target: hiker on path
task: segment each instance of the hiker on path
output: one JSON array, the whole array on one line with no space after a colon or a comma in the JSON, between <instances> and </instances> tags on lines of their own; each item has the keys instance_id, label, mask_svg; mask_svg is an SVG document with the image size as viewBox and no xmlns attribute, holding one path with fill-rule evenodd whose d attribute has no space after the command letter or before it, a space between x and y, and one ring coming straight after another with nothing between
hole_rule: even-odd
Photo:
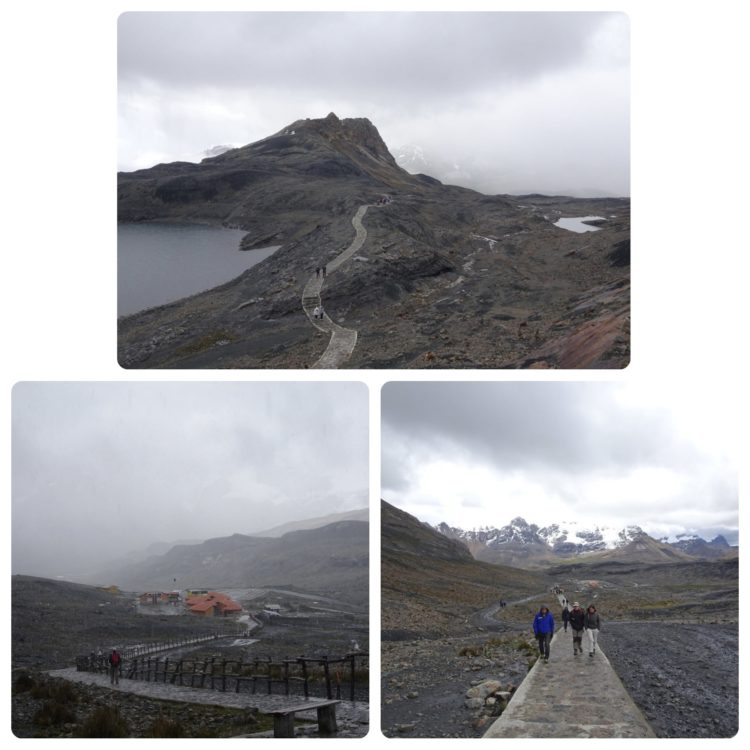
<instances>
[{"instance_id":1,"label":"hiker on path","mask_svg":"<svg viewBox=\"0 0 750 750\"><path fill-rule=\"evenodd\" d=\"M577 653L582 653L582 639L583 635L585 614L578 602L574 602L573 607L569 614L569 623L573 632L574 655Z\"/></svg>"},{"instance_id":2,"label":"hiker on path","mask_svg":"<svg viewBox=\"0 0 750 750\"><path fill-rule=\"evenodd\" d=\"M327 273L327 266L323 265L322 270L323 278L325 278Z\"/></svg>"},{"instance_id":3,"label":"hiker on path","mask_svg":"<svg viewBox=\"0 0 750 750\"><path fill-rule=\"evenodd\" d=\"M589 605L586 611L584 619L584 625L587 636L587 641L590 657L593 657L597 645L598 637L600 630L600 617L594 605Z\"/></svg>"},{"instance_id":4,"label":"hiker on path","mask_svg":"<svg viewBox=\"0 0 750 750\"><path fill-rule=\"evenodd\" d=\"M313 311L313 315L314 319L318 319L320 315L320 307L318 306L316 306Z\"/></svg>"},{"instance_id":5,"label":"hiker on path","mask_svg":"<svg viewBox=\"0 0 750 750\"><path fill-rule=\"evenodd\" d=\"M114 647L108 659L110 667L109 666L111 684L119 684L119 673L121 662L121 657L117 650Z\"/></svg>"},{"instance_id":6,"label":"hiker on path","mask_svg":"<svg viewBox=\"0 0 750 750\"><path fill-rule=\"evenodd\" d=\"M317 267L316 270L316 277L319 277L320 275L321 268L319 267Z\"/></svg>"},{"instance_id":7,"label":"hiker on path","mask_svg":"<svg viewBox=\"0 0 750 750\"><path fill-rule=\"evenodd\" d=\"M539 644L540 655L544 658L545 663L549 661L550 644L554 631L555 626L553 617L549 610L546 606L542 606L533 621L533 630Z\"/></svg>"},{"instance_id":8,"label":"hiker on path","mask_svg":"<svg viewBox=\"0 0 750 750\"><path fill-rule=\"evenodd\" d=\"M569 621L570 611L566 603L564 601L564 606L562 610L562 620L564 628L564 632L567 632L568 623Z\"/></svg>"}]
</instances>

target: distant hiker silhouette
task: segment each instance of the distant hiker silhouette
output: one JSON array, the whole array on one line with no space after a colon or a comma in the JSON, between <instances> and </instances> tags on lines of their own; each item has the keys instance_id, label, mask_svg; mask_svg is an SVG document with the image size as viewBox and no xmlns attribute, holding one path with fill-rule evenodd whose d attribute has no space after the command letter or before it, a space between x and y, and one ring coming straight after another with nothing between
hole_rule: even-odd
<instances>
[{"instance_id":1,"label":"distant hiker silhouette","mask_svg":"<svg viewBox=\"0 0 750 750\"><path fill-rule=\"evenodd\" d=\"M327 266L323 266L322 269L322 273L324 278L326 277L327 273Z\"/></svg>"},{"instance_id":2,"label":"distant hiker silhouette","mask_svg":"<svg viewBox=\"0 0 750 750\"><path fill-rule=\"evenodd\" d=\"M316 277L319 277L320 275L321 268L319 267L317 267L316 270Z\"/></svg>"}]
</instances>

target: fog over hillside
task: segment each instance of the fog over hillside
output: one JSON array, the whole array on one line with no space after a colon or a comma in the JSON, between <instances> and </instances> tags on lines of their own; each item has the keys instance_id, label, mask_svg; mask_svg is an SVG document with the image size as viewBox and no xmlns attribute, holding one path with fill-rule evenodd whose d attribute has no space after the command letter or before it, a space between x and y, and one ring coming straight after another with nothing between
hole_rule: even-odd
<instances>
[{"instance_id":1,"label":"fog over hillside","mask_svg":"<svg viewBox=\"0 0 750 750\"><path fill-rule=\"evenodd\" d=\"M158 553L179 540L197 541L239 533L256 534L274 526L363 509L368 503L368 462L367 389L359 383L103 383L21 383L13 389L12 572L54 578L96 573L104 562L145 556L145 550Z\"/></svg>"}]
</instances>

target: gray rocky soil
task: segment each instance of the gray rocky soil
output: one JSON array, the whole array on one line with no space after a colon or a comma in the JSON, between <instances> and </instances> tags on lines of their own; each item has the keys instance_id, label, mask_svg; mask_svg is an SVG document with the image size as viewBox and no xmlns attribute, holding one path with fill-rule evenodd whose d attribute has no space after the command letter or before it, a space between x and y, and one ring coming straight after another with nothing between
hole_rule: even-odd
<instances>
[{"instance_id":1,"label":"gray rocky soil","mask_svg":"<svg viewBox=\"0 0 750 750\"><path fill-rule=\"evenodd\" d=\"M499 682L503 690L512 693L521 682L533 662L531 640L515 632L501 635L482 635L384 643L382 652L383 685L382 730L386 736L439 737L481 737L492 716L467 707L467 691L488 679Z\"/></svg>"},{"instance_id":2,"label":"gray rocky soil","mask_svg":"<svg viewBox=\"0 0 750 750\"><path fill-rule=\"evenodd\" d=\"M601 637L601 645L629 693L651 724L657 737L731 737L738 730L738 669L737 626L729 624L690 624L657 622L621 623L607 623ZM505 691L513 692L520 684L535 656L534 651L523 648L520 643L533 641L529 634L507 632L503 635L482 633L472 636L400 642L383 642L383 696L382 729L386 736L425 737L482 737L494 717L492 711L476 711L467 695L471 687L487 680L497 680Z\"/></svg>"},{"instance_id":3,"label":"gray rocky soil","mask_svg":"<svg viewBox=\"0 0 750 750\"><path fill-rule=\"evenodd\" d=\"M647 718L658 737L732 737L738 730L738 626L730 624L608 623L601 637L602 647L631 696Z\"/></svg>"},{"instance_id":4,"label":"gray rocky soil","mask_svg":"<svg viewBox=\"0 0 750 750\"><path fill-rule=\"evenodd\" d=\"M184 737L240 736L269 730L268 717L248 707L203 705L196 703L109 690L103 675L89 675L100 684L80 685L48 677L47 671L74 666L77 656L114 646L123 649L136 644L154 643L222 631L229 637L165 653L203 659L215 655L221 659L283 658L301 656L340 656L350 650L355 640L361 651L367 651L367 615L346 614L334 619L324 614L294 618L281 617L253 631L250 638L235 638L246 628L224 618L202 618L191 615L174 616L144 615L138 612L132 594L112 593L90 586L23 576L12 576L12 654L13 670L12 731L19 737L77 736L97 708L117 709L127 726L128 737L152 736L157 719L180 725ZM361 736L367 732L367 683L362 670L356 698L361 709L351 721L341 721L339 736ZM304 731L314 734L314 724ZM349 714L342 709L342 720Z\"/></svg>"}]
</instances>

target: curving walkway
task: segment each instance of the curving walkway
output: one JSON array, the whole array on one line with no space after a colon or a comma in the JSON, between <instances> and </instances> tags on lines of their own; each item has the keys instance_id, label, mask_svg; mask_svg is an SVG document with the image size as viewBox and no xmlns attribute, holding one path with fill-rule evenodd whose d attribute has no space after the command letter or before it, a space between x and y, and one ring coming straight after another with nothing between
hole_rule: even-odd
<instances>
[{"instance_id":1,"label":"curving walkway","mask_svg":"<svg viewBox=\"0 0 750 750\"><path fill-rule=\"evenodd\" d=\"M325 311L322 319L316 319L313 314L315 307L322 305L321 294L326 277L348 260L362 247L367 237L367 232L362 223L362 218L369 207L367 204L359 207L352 220L355 231L355 238L347 248L327 265L327 273L325 277L313 275L306 284L302 296L302 306L310 321L316 328L331 335L327 348L312 367L316 369L337 368L350 356L357 342L357 331L343 327L333 322Z\"/></svg>"}]
</instances>

